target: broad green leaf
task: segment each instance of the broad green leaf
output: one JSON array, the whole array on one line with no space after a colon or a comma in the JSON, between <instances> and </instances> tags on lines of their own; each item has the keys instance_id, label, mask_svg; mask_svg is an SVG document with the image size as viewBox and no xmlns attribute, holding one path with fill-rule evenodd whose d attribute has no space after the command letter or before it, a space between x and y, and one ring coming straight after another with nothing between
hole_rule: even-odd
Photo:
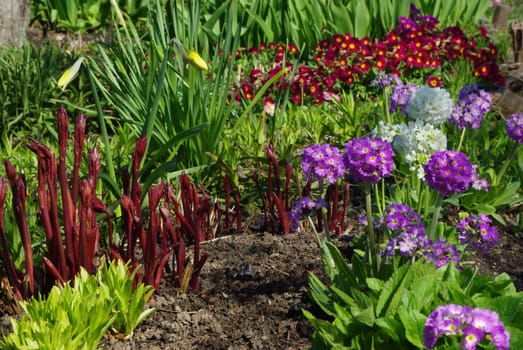
<instances>
[{"instance_id":1,"label":"broad green leaf","mask_svg":"<svg viewBox=\"0 0 523 350\"><path fill-rule=\"evenodd\" d=\"M302 311L304 315L307 319L314 327L316 332L321 338L322 342L331 347L338 343L338 339L342 338L342 335L338 332L340 331L329 322L322 320L317 319L313 314L308 311L303 309Z\"/></svg>"},{"instance_id":2,"label":"broad green leaf","mask_svg":"<svg viewBox=\"0 0 523 350\"><path fill-rule=\"evenodd\" d=\"M416 310L408 308L402 308L398 310L398 314L405 329L405 335L408 341L420 349L424 349L423 340L423 330L424 326L427 316L423 314Z\"/></svg>"},{"instance_id":3,"label":"broad green leaf","mask_svg":"<svg viewBox=\"0 0 523 350\"><path fill-rule=\"evenodd\" d=\"M394 342L399 342L403 333L404 333L404 329L400 322L393 318L387 317L382 317L375 320L375 324L391 338Z\"/></svg>"},{"instance_id":4,"label":"broad green leaf","mask_svg":"<svg viewBox=\"0 0 523 350\"><path fill-rule=\"evenodd\" d=\"M333 297L335 296L339 298L339 301L345 303L345 305L351 308L358 307L358 305L354 299L354 298L349 295L342 290L333 285L330 288L333 293Z\"/></svg>"},{"instance_id":5,"label":"broad green leaf","mask_svg":"<svg viewBox=\"0 0 523 350\"><path fill-rule=\"evenodd\" d=\"M375 314L374 309L372 305L368 305L370 306L360 312L356 313L354 311L353 316L353 317L358 321L370 327L374 326L375 318Z\"/></svg>"},{"instance_id":6,"label":"broad green leaf","mask_svg":"<svg viewBox=\"0 0 523 350\"><path fill-rule=\"evenodd\" d=\"M336 246L332 243L326 240L322 240L320 244L321 252L324 263L324 266L327 274L335 286L339 287L346 291L348 290L353 286L358 286L347 263Z\"/></svg>"},{"instance_id":7,"label":"broad green leaf","mask_svg":"<svg viewBox=\"0 0 523 350\"><path fill-rule=\"evenodd\" d=\"M335 319L332 324L343 333L346 337L351 335L349 331L349 325L353 323L355 319L349 310L349 309L334 302L334 309L336 314Z\"/></svg>"},{"instance_id":8,"label":"broad green leaf","mask_svg":"<svg viewBox=\"0 0 523 350\"><path fill-rule=\"evenodd\" d=\"M510 333L510 349L523 349L523 331L520 325L519 327L506 326L507 331Z\"/></svg>"},{"instance_id":9,"label":"broad green leaf","mask_svg":"<svg viewBox=\"0 0 523 350\"><path fill-rule=\"evenodd\" d=\"M384 285L384 281L381 280L377 278L367 278L366 281L367 285L369 288L371 290L376 293L382 292L381 291Z\"/></svg>"},{"instance_id":10,"label":"broad green leaf","mask_svg":"<svg viewBox=\"0 0 523 350\"><path fill-rule=\"evenodd\" d=\"M310 291L309 293L311 297L320 308L326 313L331 316L335 316L335 312L333 304L334 300L333 300L330 292L328 287L323 284L319 278L313 274L309 274L309 285Z\"/></svg>"},{"instance_id":11,"label":"broad green leaf","mask_svg":"<svg viewBox=\"0 0 523 350\"><path fill-rule=\"evenodd\" d=\"M403 284L409 271L410 264L404 264L399 267L385 283L376 305L376 315L380 316L383 315L391 315L395 313L398 307L405 287Z\"/></svg>"},{"instance_id":12,"label":"broad green leaf","mask_svg":"<svg viewBox=\"0 0 523 350\"><path fill-rule=\"evenodd\" d=\"M355 25L354 29L355 31L354 35L358 38L362 38L370 35L370 27L372 23L371 19L371 15L368 8L366 4L366 0L356 0L356 6L354 15L355 17L354 21Z\"/></svg>"}]
</instances>

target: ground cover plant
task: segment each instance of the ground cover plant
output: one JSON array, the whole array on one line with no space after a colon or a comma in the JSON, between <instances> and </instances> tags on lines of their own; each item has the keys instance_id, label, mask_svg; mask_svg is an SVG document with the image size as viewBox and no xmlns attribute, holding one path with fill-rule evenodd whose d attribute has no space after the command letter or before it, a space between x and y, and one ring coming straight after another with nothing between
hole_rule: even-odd
<instances>
[{"instance_id":1,"label":"ground cover plant","mask_svg":"<svg viewBox=\"0 0 523 350\"><path fill-rule=\"evenodd\" d=\"M77 21L86 14L72 8L46 7L40 15L59 13L58 27L84 31L111 19L114 40L71 55L69 71L48 80L45 114L54 106L57 115L32 122L16 117L3 124L5 136L16 131L17 139L6 137L5 177L0 180L0 233L3 303L24 313L3 338L3 346L20 347L34 343L43 348L76 347L94 348L117 341L113 336L130 339L136 327L148 317L167 294L227 298L228 291L206 289L206 279L231 279L230 286L246 293L258 281L251 260L212 278L204 272L213 258L204 248L239 235L255 226L265 234L310 241L324 270L302 266L309 284L302 292L307 303L297 305L294 317L309 321L308 344L314 348L438 348L518 348L523 341L523 294L506 273L483 275L470 265L470 259L491 255L507 235L517 241L521 230L523 113L497 110L493 97L506 84L500 65L506 57L499 51L492 29L478 25L479 15L488 14L488 1L423 2L389 1L374 18L377 1L330 2L306 31L298 30L315 5L280 7L274 3L232 1L221 5L157 1L146 3L92 2L94 7L107 6L103 20ZM93 309L106 311L93 328L85 327L87 310L68 308L77 298L91 300ZM41 336L33 326L42 322L47 332L71 334L66 339ZM71 126L66 108L82 108ZM133 8L147 25L134 25ZM284 265L273 270L292 280ZM262 291L270 296L277 288L276 283ZM275 20L293 17L296 22L280 23ZM30 89L21 101L28 107ZM453 17L459 7L464 17ZM293 259L305 259L297 250Z\"/></svg>"}]
</instances>

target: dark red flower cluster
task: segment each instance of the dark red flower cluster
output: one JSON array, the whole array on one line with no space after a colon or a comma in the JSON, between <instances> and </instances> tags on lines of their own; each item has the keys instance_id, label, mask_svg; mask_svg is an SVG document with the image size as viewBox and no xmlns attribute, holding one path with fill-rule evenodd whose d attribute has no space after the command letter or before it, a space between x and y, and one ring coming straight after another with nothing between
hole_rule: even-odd
<instances>
[{"instance_id":1,"label":"dark red flower cluster","mask_svg":"<svg viewBox=\"0 0 523 350\"><path fill-rule=\"evenodd\" d=\"M298 104L307 103L321 103L338 97L340 92L356 84L370 81L378 70L404 77L414 73L418 77L424 77L426 83L432 86L441 86L440 78L443 62L463 60L470 61L474 68L474 75L479 79L500 85L504 84L504 78L499 74L497 48L481 30L478 34L480 45L474 37L467 37L459 27L438 28L438 19L432 16L423 16L415 9L408 18L401 17L397 27L386 35L382 40L358 39L349 34L336 34L319 42L315 47L309 61L299 65L295 71L289 70L264 93L265 99L272 101L281 90L289 89L291 101ZM262 86L285 67L291 66L298 53L296 46L271 44L254 48L239 50L236 55L244 65L263 57L268 59L269 63L260 64L251 69L240 72L241 84L234 87L230 97L238 101L244 100L252 100Z\"/></svg>"}]
</instances>

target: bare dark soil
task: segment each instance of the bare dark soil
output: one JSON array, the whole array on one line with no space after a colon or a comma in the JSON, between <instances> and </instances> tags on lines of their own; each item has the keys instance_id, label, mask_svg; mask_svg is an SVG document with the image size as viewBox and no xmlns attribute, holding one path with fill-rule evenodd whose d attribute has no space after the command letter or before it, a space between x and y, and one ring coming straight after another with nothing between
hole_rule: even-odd
<instances>
[{"instance_id":1,"label":"bare dark soil","mask_svg":"<svg viewBox=\"0 0 523 350\"><path fill-rule=\"evenodd\" d=\"M278 349L309 349L313 329L303 316L300 309L304 308L318 312L307 296L307 275L312 272L321 276L323 269L318 246L308 234L294 234L287 236L251 233L224 237L204 244L202 249L211 255L203 270L203 286L200 292L181 295L170 285L168 277L151 304L158 310L141 324L130 340L105 339L103 345L104 349ZM523 290L523 241L513 235L502 234L499 247L488 255L472 257L481 274L495 275L506 271L514 280L518 290ZM350 249L348 239L339 238L335 241L345 253Z\"/></svg>"},{"instance_id":2,"label":"bare dark soil","mask_svg":"<svg viewBox=\"0 0 523 350\"><path fill-rule=\"evenodd\" d=\"M106 338L103 345L104 349L271 349L302 349L310 347L310 340L313 329L302 315L301 308L314 308L307 296L307 277L310 272L322 274L322 264L317 245L311 236L304 234L293 234L286 236L255 233L226 236L205 243L202 247L210 256L202 272L203 284L200 292L182 295L174 288L168 276L151 304L158 309L135 330L133 337L127 341Z\"/></svg>"},{"instance_id":3,"label":"bare dark soil","mask_svg":"<svg viewBox=\"0 0 523 350\"><path fill-rule=\"evenodd\" d=\"M313 328L302 315L302 308L310 310L317 315L320 311L310 300L307 293L307 278L311 272L323 277L323 267L318 247L311 235L304 233L283 236L267 233L246 233L225 236L203 243L202 250L210 255L202 271L203 286L198 292L180 293L170 273L166 274L161 286L149 304L157 310L134 330L134 334L126 340L105 336L100 349L113 350L226 349L309 349ZM523 290L523 240L512 233L502 233L498 247L488 255L470 257L481 275L495 275L505 272L512 277L518 290ZM351 236L334 237L334 241L346 256L351 255ZM4 331L9 330L9 315L3 315L0 329Z\"/></svg>"}]
</instances>

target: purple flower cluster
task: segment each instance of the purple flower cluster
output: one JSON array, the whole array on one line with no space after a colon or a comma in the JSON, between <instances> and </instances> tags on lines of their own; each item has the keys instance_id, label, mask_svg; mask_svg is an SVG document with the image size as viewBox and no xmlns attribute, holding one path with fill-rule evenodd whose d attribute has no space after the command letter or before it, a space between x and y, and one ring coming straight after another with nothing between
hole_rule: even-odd
<instances>
[{"instance_id":1,"label":"purple flower cluster","mask_svg":"<svg viewBox=\"0 0 523 350\"><path fill-rule=\"evenodd\" d=\"M391 237L385 249L385 255L391 257L398 254L401 256L408 256L418 258L422 258L425 254L426 250L430 243L426 234L424 226L420 225L421 226L414 226L406 229Z\"/></svg>"},{"instance_id":2,"label":"purple flower cluster","mask_svg":"<svg viewBox=\"0 0 523 350\"><path fill-rule=\"evenodd\" d=\"M419 86L412 84L408 82L405 84L402 83L399 79L393 87L390 98L390 111L391 113L395 111L399 108L403 114L408 115L407 111L407 107L410 100L417 90L418 90Z\"/></svg>"},{"instance_id":3,"label":"purple flower cluster","mask_svg":"<svg viewBox=\"0 0 523 350\"><path fill-rule=\"evenodd\" d=\"M508 350L510 347L510 335L496 312L480 308L472 308L468 306L462 306L454 304L450 304L437 307L427 318L424 328L424 344L426 348L430 349L434 348L439 339L446 336L457 337L462 337L462 348L468 350L474 350L481 342L485 340L484 344L489 341L499 350Z\"/></svg>"},{"instance_id":4,"label":"purple flower cluster","mask_svg":"<svg viewBox=\"0 0 523 350\"><path fill-rule=\"evenodd\" d=\"M391 73L384 74L383 72L378 72L375 78L371 81L371 85L372 85L380 89L382 89L388 86L402 84L401 80L398 76Z\"/></svg>"},{"instance_id":5,"label":"purple flower cluster","mask_svg":"<svg viewBox=\"0 0 523 350\"><path fill-rule=\"evenodd\" d=\"M495 226L491 225L491 219L483 213L478 216L476 215L470 215L460 220L460 221L457 227L459 233L458 237L461 244L466 244L479 251L486 254L498 243L498 232Z\"/></svg>"},{"instance_id":6,"label":"purple flower cluster","mask_svg":"<svg viewBox=\"0 0 523 350\"><path fill-rule=\"evenodd\" d=\"M457 151L449 150L434 152L424 166L425 180L429 187L446 196L456 193L465 191L477 178L476 170L464 153Z\"/></svg>"},{"instance_id":7,"label":"purple flower cluster","mask_svg":"<svg viewBox=\"0 0 523 350\"><path fill-rule=\"evenodd\" d=\"M422 225L422 221L420 215L413 209L409 206L404 204L394 203L388 206L385 212L384 219L384 223L388 229L394 231L398 232L402 231L407 230L413 227L418 227Z\"/></svg>"},{"instance_id":8,"label":"purple flower cluster","mask_svg":"<svg viewBox=\"0 0 523 350\"><path fill-rule=\"evenodd\" d=\"M343 176L345 169L342 155L339 149L328 144L316 144L305 148L301 163L302 169L308 181L315 179L320 180L324 180L331 184L336 182L337 179Z\"/></svg>"},{"instance_id":9,"label":"purple flower cluster","mask_svg":"<svg viewBox=\"0 0 523 350\"><path fill-rule=\"evenodd\" d=\"M492 104L492 98L491 94L480 88L478 84L472 84L464 87L460 90L457 104L453 108L450 120L450 124L457 125L459 129L463 129L470 126L473 129L480 128L484 115L489 111Z\"/></svg>"},{"instance_id":10,"label":"purple flower cluster","mask_svg":"<svg viewBox=\"0 0 523 350\"><path fill-rule=\"evenodd\" d=\"M445 266L452 262L459 263L460 258L459 253L456 246L447 242L444 238L440 237L436 242L429 240L429 244L425 250L425 256L426 260L434 263L437 268Z\"/></svg>"},{"instance_id":11,"label":"purple flower cluster","mask_svg":"<svg viewBox=\"0 0 523 350\"><path fill-rule=\"evenodd\" d=\"M294 203L291 208L289 213L291 224L291 230L294 232L298 230L299 226L299 222L305 218L305 216L310 214L320 208L327 208L327 203L321 198L316 201L312 200L309 196L304 196Z\"/></svg>"},{"instance_id":12,"label":"purple flower cluster","mask_svg":"<svg viewBox=\"0 0 523 350\"><path fill-rule=\"evenodd\" d=\"M425 257L426 261L434 263L438 268L446 265L451 262L459 263L459 255L457 249L454 245L448 243L442 238L435 242L429 240L420 216L412 208L407 205L401 204L391 204L387 208L383 216L379 221L389 230L391 236L385 250L385 256L395 256L396 254L418 258Z\"/></svg>"},{"instance_id":13,"label":"purple flower cluster","mask_svg":"<svg viewBox=\"0 0 523 350\"><path fill-rule=\"evenodd\" d=\"M479 178L479 174L477 172L478 165L473 165L473 170L474 174L473 175L471 187L476 190L482 190L486 192L490 191L489 190L489 184L486 178Z\"/></svg>"},{"instance_id":14,"label":"purple flower cluster","mask_svg":"<svg viewBox=\"0 0 523 350\"><path fill-rule=\"evenodd\" d=\"M523 143L523 113L516 113L509 116L506 121L506 132L508 136L519 144Z\"/></svg>"},{"instance_id":15,"label":"purple flower cluster","mask_svg":"<svg viewBox=\"0 0 523 350\"><path fill-rule=\"evenodd\" d=\"M345 166L354 180L369 183L376 183L382 178L391 174L394 166L394 152L390 143L383 140L377 137L371 138L367 137L363 137L350 140L346 143L344 161Z\"/></svg>"}]
</instances>

